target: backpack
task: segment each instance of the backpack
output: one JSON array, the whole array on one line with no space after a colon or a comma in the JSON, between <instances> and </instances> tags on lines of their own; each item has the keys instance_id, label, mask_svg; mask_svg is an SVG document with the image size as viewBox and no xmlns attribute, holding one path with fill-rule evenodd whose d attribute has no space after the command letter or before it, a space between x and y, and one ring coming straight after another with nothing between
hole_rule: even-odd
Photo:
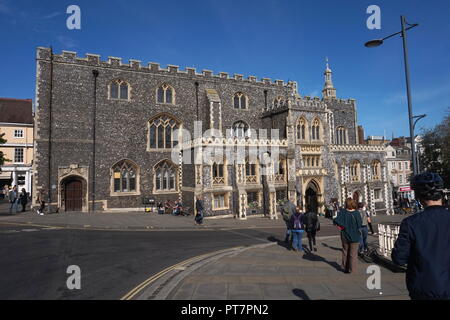
<instances>
[{"instance_id":1,"label":"backpack","mask_svg":"<svg viewBox=\"0 0 450 320\"><path fill-rule=\"evenodd\" d=\"M293 215L293 229L297 230L301 230L302 229L301 218L301 214L297 215Z\"/></svg>"}]
</instances>

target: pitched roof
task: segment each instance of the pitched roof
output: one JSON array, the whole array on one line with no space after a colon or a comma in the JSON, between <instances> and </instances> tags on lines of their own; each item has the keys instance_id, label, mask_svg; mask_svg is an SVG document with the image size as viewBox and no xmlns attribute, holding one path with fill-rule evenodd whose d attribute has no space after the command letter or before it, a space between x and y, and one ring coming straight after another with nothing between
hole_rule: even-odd
<instances>
[{"instance_id":1,"label":"pitched roof","mask_svg":"<svg viewBox=\"0 0 450 320\"><path fill-rule=\"evenodd\" d=\"M4 98L0 98L0 122L10 123L33 124L32 105L32 99L20 99Z\"/></svg>"}]
</instances>

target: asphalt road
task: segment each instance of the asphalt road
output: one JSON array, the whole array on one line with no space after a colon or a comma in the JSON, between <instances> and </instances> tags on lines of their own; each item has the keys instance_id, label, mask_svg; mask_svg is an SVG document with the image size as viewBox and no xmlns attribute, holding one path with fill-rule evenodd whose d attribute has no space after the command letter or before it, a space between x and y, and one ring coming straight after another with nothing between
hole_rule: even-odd
<instances>
[{"instance_id":1,"label":"asphalt road","mask_svg":"<svg viewBox=\"0 0 450 320\"><path fill-rule=\"evenodd\" d=\"M17 299L119 299L150 276L170 266L190 258L203 254L237 246L257 244L284 239L284 232L283 228L262 229L176 231L97 231L47 228L28 226L8 226L0 224L0 300ZM69 290L65 284L69 276L66 272L69 265L78 265L81 270L81 290ZM331 229L320 232L322 236L335 232Z\"/></svg>"}]
</instances>

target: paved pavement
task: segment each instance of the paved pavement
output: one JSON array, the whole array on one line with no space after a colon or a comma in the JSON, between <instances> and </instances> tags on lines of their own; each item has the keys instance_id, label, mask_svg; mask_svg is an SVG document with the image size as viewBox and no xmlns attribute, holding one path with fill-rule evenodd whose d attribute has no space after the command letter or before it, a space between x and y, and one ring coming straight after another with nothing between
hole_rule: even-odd
<instances>
[{"instance_id":1,"label":"paved pavement","mask_svg":"<svg viewBox=\"0 0 450 320\"><path fill-rule=\"evenodd\" d=\"M133 299L196 300L317 300L323 299L342 300L409 300L408 294L405 283L405 273L394 273L380 266L381 274L381 288L371 290L367 288L367 282L370 275L366 273L367 268L371 265L360 260L356 274L344 274L340 267L341 251L339 237L324 237L318 241L318 252L303 254L289 250L278 240L274 239L273 243L253 246L249 248L241 248L222 255L218 258L214 257L202 263L195 262L189 265L176 268L154 283L150 285L136 295Z\"/></svg>"},{"instance_id":2,"label":"paved pavement","mask_svg":"<svg viewBox=\"0 0 450 320\"><path fill-rule=\"evenodd\" d=\"M369 276L366 271L370 264L360 261L357 274L343 274L340 265L341 246L337 231L329 219L321 218L322 229L318 236L323 236L318 242L318 252L302 254L288 250L282 242L285 227L282 219L273 220L263 217L254 217L243 220L230 218L216 219L206 219L204 227L195 226L192 217L138 213L62 213L40 216L30 211L11 216L7 212L7 204L3 203L0 207L0 225L24 225L30 229L56 227L72 229L138 231L169 231L177 233L184 231L215 231L228 230L226 237L243 236L242 229L255 231L260 230L258 234L245 233L246 238L260 241L236 247L222 247L220 251L209 250L210 253L197 256L184 256L190 259L179 262L156 272L141 270L140 278L148 280L135 284L136 288L123 295L123 299L197 300L201 299L216 300L279 299L283 300L312 299L408 299L404 273L395 273L381 266L381 290L368 290L366 283ZM374 226L381 222L400 222L404 216L380 216L373 218ZM376 236L370 236L371 242L377 242ZM190 247L196 247L194 242Z\"/></svg>"}]
</instances>

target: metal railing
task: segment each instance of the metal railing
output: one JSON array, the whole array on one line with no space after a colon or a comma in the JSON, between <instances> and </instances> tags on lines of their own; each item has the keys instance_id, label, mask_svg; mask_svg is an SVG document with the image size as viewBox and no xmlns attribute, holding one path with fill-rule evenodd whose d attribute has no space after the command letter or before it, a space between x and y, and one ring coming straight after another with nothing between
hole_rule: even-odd
<instances>
[{"instance_id":1,"label":"metal railing","mask_svg":"<svg viewBox=\"0 0 450 320\"><path fill-rule=\"evenodd\" d=\"M400 226L399 224L378 224L379 249L380 253L384 256L390 259L393 248L399 234Z\"/></svg>"}]
</instances>

